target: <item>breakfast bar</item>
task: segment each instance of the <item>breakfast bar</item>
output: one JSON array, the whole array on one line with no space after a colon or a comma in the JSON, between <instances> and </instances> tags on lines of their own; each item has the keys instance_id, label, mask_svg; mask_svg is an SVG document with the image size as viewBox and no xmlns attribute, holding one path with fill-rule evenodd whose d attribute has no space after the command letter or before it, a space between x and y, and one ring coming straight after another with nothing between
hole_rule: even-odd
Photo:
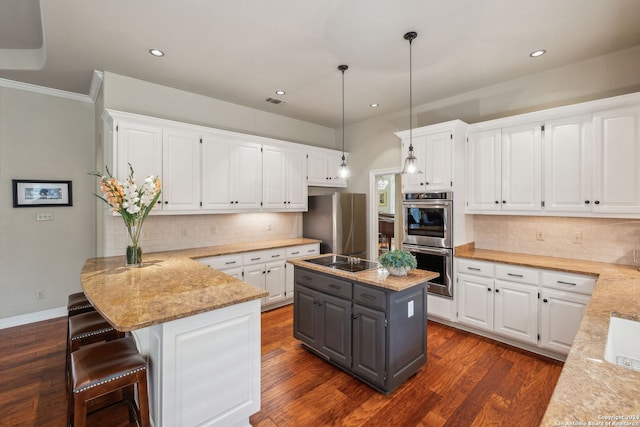
<instances>
[{"instance_id":1,"label":"breakfast bar","mask_svg":"<svg viewBox=\"0 0 640 427\"><path fill-rule=\"evenodd\" d=\"M123 257L94 258L86 261L81 272L82 287L87 297L99 312L118 330L131 332L136 339L139 350L149 359L149 389L151 422L154 427L185 425L248 426L250 415L260 410L260 302L267 292L204 265L184 255L157 253L145 255L143 266L139 268L125 268Z\"/></svg>"}]
</instances>

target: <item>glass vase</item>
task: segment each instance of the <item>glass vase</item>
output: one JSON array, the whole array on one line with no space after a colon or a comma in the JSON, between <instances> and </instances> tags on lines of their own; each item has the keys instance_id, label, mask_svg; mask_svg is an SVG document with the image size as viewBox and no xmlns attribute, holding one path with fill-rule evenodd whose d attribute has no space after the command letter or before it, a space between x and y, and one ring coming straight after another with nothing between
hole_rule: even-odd
<instances>
[{"instance_id":1,"label":"glass vase","mask_svg":"<svg viewBox=\"0 0 640 427\"><path fill-rule=\"evenodd\" d=\"M126 251L126 267L142 267L142 250L140 245L131 245L127 246Z\"/></svg>"}]
</instances>

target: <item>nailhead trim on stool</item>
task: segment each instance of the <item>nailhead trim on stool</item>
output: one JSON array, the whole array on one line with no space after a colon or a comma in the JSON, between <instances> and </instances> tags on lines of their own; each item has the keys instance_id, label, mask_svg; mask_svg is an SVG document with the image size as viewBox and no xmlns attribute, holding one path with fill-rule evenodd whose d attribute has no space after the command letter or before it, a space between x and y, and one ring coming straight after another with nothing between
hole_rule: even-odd
<instances>
[{"instance_id":1,"label":"nailhead trim on stool","mask_svg":"<svg viewBox=\"0 0 640 427\"><path fill-rule=\"evenodd\" d=\"M80 292L69 295L67 308L68 316L72 316L78 314L96 310L86 297L85 292Z\"/></svg>"},{"instance_id":2,"label":"nailhead trim on stool","mask_svg":"<svg viewBox=\"0 0 640 427\"><path fill-rule=\"evenodd\" d=\"M128 400L130 422L138 421L141 427L150 427L147 381L147 364L145 358L139 353L133 336L119 339L82 348L71 354L71 384L72 390L69 401L69 421L73 421L74 427L86 427L88 401L123 389L123 399ZM137 384L139 407L135 402L133 390Z\"/></svg>"}]
</instances>

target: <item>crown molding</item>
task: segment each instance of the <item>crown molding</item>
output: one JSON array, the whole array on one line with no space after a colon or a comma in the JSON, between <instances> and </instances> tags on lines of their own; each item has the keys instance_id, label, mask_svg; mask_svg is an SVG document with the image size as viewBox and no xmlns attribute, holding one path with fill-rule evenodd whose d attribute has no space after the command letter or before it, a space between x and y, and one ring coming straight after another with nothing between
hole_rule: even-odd
<instances>
[{"instance_id":1,"label":"crown molding","mask_svg":"<svg viewBox=\"0 0 640 427\"><path fill-rule=\"evenodd\" d=\"M104 80L104 74L102 71L94 70L91 85L89 92L89 96L95 104L98 97L102 84Z\"/></svg>"},{"instance_id":2,"label":"crown molding","mask_svg":"<svg viewBox=\"0 0 640 427\"><path fill-rule=\"evenodd\" d=\"M4 87L21 90L58 97L82 102L95 103L90 96L46 87L37 85L0 78L0 87Z\"/></svg>"}]
</instances>

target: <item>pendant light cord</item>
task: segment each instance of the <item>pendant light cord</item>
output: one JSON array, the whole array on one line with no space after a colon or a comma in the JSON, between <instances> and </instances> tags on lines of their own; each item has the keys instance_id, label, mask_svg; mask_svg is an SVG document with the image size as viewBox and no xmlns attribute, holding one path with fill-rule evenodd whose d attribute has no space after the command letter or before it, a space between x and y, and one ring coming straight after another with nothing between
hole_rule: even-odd
<instances>
[{"instance_id":1,"label":"pendant light cord","mask_svg":"<svg viewBox=\"0 0 640 427\"><path fill-rule=\"evenodd\" d=\"M342 138L342 156L343 164L346 159L344 153L345 149L345 93L344 76L344 72L348 69L348 65L341 65L337 67L342 73Z\"/></svg>"},{"instance_id":2,"label":"pendant light cord","mask_svg":"<svg viewBox=\"0 0 640 427\"><path fill-rule=\"evenodd\" d=\"M413 106L412 97L412 42L417 36L417 32L409 32L404 35L405 39L409 41L409 53L410 75L409 89L410 91L409 95L410 103L410 143L409 152L411 153L413 152L412 137L412 127L413 129L412 120L412 104Z\"/></svg>"}]
</instances>

